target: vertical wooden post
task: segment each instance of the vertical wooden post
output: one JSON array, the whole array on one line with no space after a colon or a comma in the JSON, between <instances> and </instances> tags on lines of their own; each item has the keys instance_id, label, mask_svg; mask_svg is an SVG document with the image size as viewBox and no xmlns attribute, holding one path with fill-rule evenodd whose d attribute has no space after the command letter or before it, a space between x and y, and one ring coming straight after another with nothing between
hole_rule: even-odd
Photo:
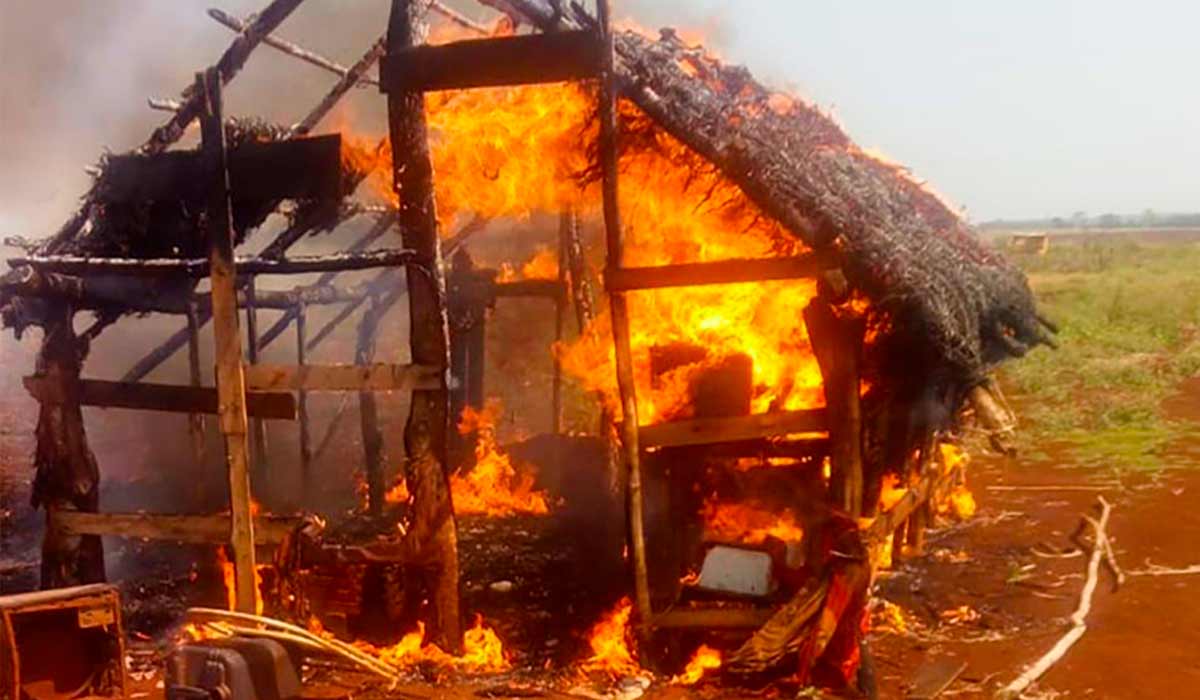
<instances>
[{"instance_id":1,"label":"vertical wooden post","mask_svg":"<svg viewBox=\"0 0 1200 700\"><path fill-rule=\"evenodd\" d=\"M581 335L594 316L594 300L588 275L577 211L572 209L567 212L569 228L567 233L568 241L567 256L571 289L574 305L578 330Z\"/></svg>"},{"instance_id":2,"label":"vertical wooden post","mask_svg":"<svg viewBox=\"0 0 1200 700\"><path fill-rule=\"evenodd\" d=\"M364 452L366 480L368 487L368 512L376 517L382 514L386 489L384 481L384 441L378 422L378 406L375 394L370 391L359 391L360 423ZM355 362L362 367L374 361L378 323L385 309L377 297L371 296L359 326Z\"/></svg>"},{"instance_id":3,"label":"vertical wooden post","mask_svg":"<svg viewBox=\"0 0 1200 700\"><path fill-rule=\"evenodd\" d=\"M311 430L308 406L308 392L302 389L298 393L298 410L300 451L302 503L307 505L310 501L312 451L311 438ZM302 300L296 307L295 311L296 321L296 329L297 365L302 366L307 365L307 306Z\"/></svg>"},{"instance_id":4,"label":"vertical wooden post","mask_svg":"<svg viewBox=\"0 0 1200 700\"><path fill-rule=\"evenodd\" d=\"M641 466L638 438L638 407L634 380L628 307L625 293L609 291L615 349L617 377L622 405L622 436L627 472L627 504L634 571L635 596L643 639L649 635L652 615L646 560ZM617 100L611 15L608 0L597 0L602 46L602 65L599 96L600 135L599 154L602 173L603 208L606 233L607 266L616 270L623 266L624 255L619 205Z\"/></svg>"},{"instance_id":5,"label":"vertical wooden post","mask_svg":"<svg viewBox=\"0 0 1200 700\"><path fill-rule=\"evenodd\" d=\"M558 351L558 347L563 338L568 307L568 277L570 236L573 216L570 211L564 211L560 217L558 260L558 280L560 287L560 293L555 300L555 309L556 313L554 346L552 348L553 370L552 383L552 409L551 430L552 434L559 434L562 430L563 413L562 398L562 376L563 370Z\"/></svg>"},{"instance_id":6,"label":"vertical wooden post","mask_svg":"<svg viewBox=\"0 0 1200 700\"><path fill-rule=\"evenodd\" d=\"M908 519L907 532L907 542L910 552L914 555L921 555L924 550L926 535L926 530L932 522L932 505L931 501L935 496L935 492L931 489L927 500L916 507ZM937 450L936 430L928 429L922 444L912 477L912 484L920 483L928 471L937 467L934 457Z\"/></svg>"},{"instance_id":7,"label":"vertical wooden post","mask_svg":"<svg viewBox=\"0 0 1200 700\"><path fill-rule=\"evenodd\" d=\"M197 307L194 301L189 301L186 311L187 317L189 376L191 386L201 386L202 381L201 370L199 330L200 326ZM203 414L189 414L189 430L197 477L195 482L203 489L206 484L205 475L202 471L205 465L206 450L205 439L205 419ZM203 490L198 496L198 500L205 501Z\"/></svg>"},{"instance_id":8,"label":"vertical wooden post","mask_svg":"<svg viewBox=\"0 0 1200 700\"><path fill-rule=\"evenodd\" d=\"M99 471L96 460L87 443L78 393L78 381L83 359L87 351L87 342L75 335L72 325L73 311L66 306L56 305L49 309L37 362L37 373L61 388L59 401L44 401L40 404L36 431L35 476L32 497L33 506L45 508L47 517L42 549L40 586L47 589L105 581L103 549L100 537L94 535L74 536L64 534L56 526L55 512L61 510L98 511Z\"/></svg>"},{"instance_id":9,"label":"vertical wooden post","mask_svg":"<svg viewBox=\"0 0 1200 700\"><path fill-rule=\"evenodd\" d=\"M245 405L245 380L237 312L236 277L233 254L234 244L223 120L220 75L214 66L197 76L197 89L204 98L204 107L200 117L203 156L209 180L207 207L207 232L211 272L210 276L215 344L216 382L219 400L219 426L224 436L228 471L231 520L231 543L234 554L236 604L238 611L253 614L256 609L255 559L247 436L247 417Z\"/></svg>"},{"instance_id":10,"label":"vertical wooden post","mask_svg":"<svg viewBox=\"0 0 1200 700\"><path fill-rule=\"evenodd\" d=\"M400 201L399 222L405 247L417 252L422 261L406 266L410 308L410 341L412 362L443 368L443 377L448 364L449 347L445 290L433 187L433 169L430 157L422 92L393 91L388 94L389 128L394 167L394 184ZM404 439L407 456L407 479L414 498L414 519L408 534L412 546L430 565L426 582L431 590L434 611L429 640L453 652L461 647L458 588L457 531L451 499L447 466L447 437L450 427L446 383L440 389L414 391ZM387 39L388 54L394 54L423 42L428 31L423 19L429 0L392 0Z\"/></svg>"},{"instance_id":11,"label":"vertical wooden post","mask_svg":"<svg viewBox=\"0 0 1200 700\"><path fill-rule=\"evenodd\" d=\"M831 499L835 505L853 517L861 517L864 480L862 454L862 421L859 397L859 379L858 366L865 326L860 319L840 319L826 299L817 296L804 311L804 318L809 337L822 374L827 408L831 446Z\"/></svg>"},{"instance_id":12,"label":"vertical wooden post","mask_svg":"<svg viewBox=\"0 0 1200 700\"><path fill-rule=\"evenodd\" d=\"M256 299L256 279L250 276L245 285L245 310L247 321L247 357L249 364L256 365L260 361L259 348L258 317ZM255 417L250 423L252 438L252 472L262 483L266 483L269 475L267 437L265 420Z\"/></svg>"}]
</instances>

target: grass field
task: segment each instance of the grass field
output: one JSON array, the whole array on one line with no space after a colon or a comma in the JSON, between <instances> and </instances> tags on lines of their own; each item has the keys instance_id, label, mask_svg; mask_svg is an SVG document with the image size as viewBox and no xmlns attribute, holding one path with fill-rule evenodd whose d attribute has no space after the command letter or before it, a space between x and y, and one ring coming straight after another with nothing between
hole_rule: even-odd
<instances>
[{"instance_id":1,"label":"grass field","mask_svg":"<svg viewBox=\"0 0 1200 700\"><path fill-rule=\"evenodd\" d=\"M1005 367L1001 376L1021 414L1026 453L1035 456L1043 446L1062 447L1083 463L1122 468L1155 468L1166 466L1165 449L1193 429L1192 424L1170 420L1162 408L1163 400L1177 392L1181 381L1200 372L1200 243L1190 236L1173 241L1129 234L1053 240L1046 255L1011 254L1027 274L1044 312L1060 325L1059 350L1038 349L1025 359Z\"/></svg>"}]
</instances>

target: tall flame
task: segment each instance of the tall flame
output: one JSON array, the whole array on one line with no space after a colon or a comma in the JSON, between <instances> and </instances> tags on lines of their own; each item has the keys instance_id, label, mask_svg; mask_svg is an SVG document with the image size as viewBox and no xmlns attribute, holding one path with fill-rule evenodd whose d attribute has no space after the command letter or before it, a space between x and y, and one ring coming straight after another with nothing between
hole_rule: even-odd
<instances>
[{"instance_id":1,"label":"tall flame","mask_svg":"<svg viewBox=\"0 0 1200 700\"><path fill-rule=\"evenodd\" d=\"M476 463L473 469L463 475L456 474L451 477L451 487L455 513L460 514L484 514L494 516L504 516L516 513L547 514L549 509L545 493L534 489L533 478L528 474L517 472L508 454L501 450L496 442L495 423L503 408L498 399L488 399L482 412L469 407L465 408L459 426L459 431L463 434L477 434L475 450Z\"/></svg>"},{"instance_id":2,"label":"tall flame","mask_svg":"<svg viewBox=\"0 0 1200 700\"><path fill-rule=\"evenodd\" d=\"M604 672L616 675L626 676L639 674L642 670L629 646L629 624L632 611L632 601L626 596L618 602L617 606L594 625L588 636L588 642L593 654L582 665L583 670Z\"/></svg>"},{"instance_id":3,"label":"tall flame","mask_svg":"<svg viewBox=\"0 0 1200 700\"><path fill-rule=\"evenodd\" d=\"M444 231L470 213L489 218L525 218L536 212L556 212L571 206L596 221L600 200L589 154L595 141L594 99L589 89L574 83L433 93L427 97L426 110L431 139L438 209ZM659 344L684 343L706 348L712 361L734 354L746 354L753 360L754 410L805 408L822 405L821 377L801 319L802 310L816 293L815 282L803 280L652 290L630 296L636 377L643 423L661 420L680 404L679 381L656 388L651 380L649 349ZM624 224L627 266L648 266L801 253L802 246L748 200L740 190L703 159L657 127L631 104L622 103L621 204ZM609 319L602 312L576 341L556 349L566 371L589 390L616 395ZM380 153L374 183L378 191L393 201L390 151Z\"/></svg>"},{"instance_id":4,"label":"tall flame","mask_svg":"<svg viewBox=\"0 0 1200 700\"><path fill-rule=\"evenodd\" d=\"M225 546L217 547L217 561L221 569L223 586L226 594L227 609L232 611L237 609L236 580L236 573L234 563L228 558ZM264 602L261 594L262 578L262 570L266 565L256 565L255 570L255 614L262 615L264 611ZM252 502L252 512L257 512L257 502Z\"/></svg>"}]
</instances>

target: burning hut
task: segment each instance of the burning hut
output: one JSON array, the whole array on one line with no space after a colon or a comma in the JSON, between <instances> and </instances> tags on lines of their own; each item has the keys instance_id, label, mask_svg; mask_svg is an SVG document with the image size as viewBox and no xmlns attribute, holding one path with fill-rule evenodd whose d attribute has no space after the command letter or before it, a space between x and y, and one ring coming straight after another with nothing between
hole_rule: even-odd
<instances>
[{"instance_id":1,"label":"burning hut","mask_svg":"<svg viewBox=\"0 0 1200 700\"><path fill-rule=\"evenodd\" d=\"M986 418L1003 415L988 387L994 367L1052 339L1020 272L981 242L961 217L907 171L856 147L837 124L810 104L766 89L741 67L727 65L666 29L656 37L611 27L605 0L595 12L544 0L480 0L507 20L484 28L431 0L395 0L386 34L347 69L270 35L301 2L274 0L248 24L216 13L239 34L227 51L167 108L172 116L135 153L105 157L79 211L60 231L12 260L0 287L4 324L18 332L35 325L44 332L37 370L25 383L40 405L34 501L48 512L41 582L47 587L104 580L100 534L231 544L237 609L255 611L256 546L278 545L275 562L285 573L307 570L304 560L386 562L403 570L401 587L429 591L428 638L451 652L461 649L456 515L469 476L452 475L453 468L495 455L484 422L484 322L497 297L534 296L554 303L553 432L561 432L562 383L576 381L602 406L599 435L626 503L634 619L647 642L660 630L714 630L741 636L731 660L744 671L762 671L797 651L811 662L840 644L842 658L857 654L856 610L873 569L869 554L904 529L918 546L933 494L946 491L959 474L939 438L969 401ZM368 547L324 547L314 521L253 514L250 465L264 456L263 419L299 420L304 476L321 444L314 444L306 404L315 390L358 393L370 511L379 516L389 498L410 503L403 529ZM100 468L88 447L80 406L217 414L228 466L230 515L200 516L98 513ZM337 72L339 81L313 111L290 129L222 117L221 90L262 42ZM508 281L473 262L468 242L485 236L489 220L561 212L558 252L548 278ZM89 342L130 314L175 313L187 324L115 383L82 378ZM389 138L377 144L354 135L309 136L376 63L389 114ZM381 391L411 392L402 479L388 480L375 397ZM408 296L409 362L375 363L376 338L384 312ZM352 248L332 256L289 256L292 246L362 215L376 221ZM313 365L305 355L338 324L363 308L352 365ZM193 385L155 385L140 381L159 363L187 345ZM258 353L293 324L298 332L295 365L263 365ZM269 215L283 210L289 224L255 256L234 256ZM199 332L211 320L215 340L216 388L200 387ZM470 37L425 45L426 13L433 9ZM289 289L263 288L258 277L320 272L318 282ZM309 308L338 304L335 320L314 335L306 330ZM334 284L342 271L383 268L375 279L349 288ZM198 119L202 138L194 150L169 150ZM588 275L602 266L607 305L594 300ZM548 509L525 482L524 510ZM257 318L268 309L283 313L265 332ZM825 609L838 627L812 634ZM399 229L401 246L369 249ZM365 188L384 203L364 204L352 198ZM96 320L78 333L73 319L84 311ZM237 310L245 310L249 343L242 344ZM572 314L581 334L564 334ZM490 465L511 480L511 465Z\"/></svg>"}]
</instances>

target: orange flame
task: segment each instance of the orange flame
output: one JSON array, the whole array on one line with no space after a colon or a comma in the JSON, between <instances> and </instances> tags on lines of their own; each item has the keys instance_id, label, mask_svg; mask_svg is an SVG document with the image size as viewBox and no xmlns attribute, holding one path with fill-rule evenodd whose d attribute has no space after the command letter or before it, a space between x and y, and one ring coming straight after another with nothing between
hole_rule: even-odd
<instances>
[{"instance_id":1,"label":"orange flame","mask_svg":"<svg viewBox=\"0 0 1200 700\"><path fill-rule=\"evenodd\" d=\"M803 529L790 512L775 513L752 505L741 503L718 502L711 500L705 503L702 513L708 535L721 540L746 544L760 544L771 536L787 542L797 542L803 539Z\"/></svg>"},{"instance_id":2,"label":"orange flame","mask_svg":"<svg viewBox=\"0 0 1200 700\"><path fill-rule=\"evenodd\" d=\"M590 90L574 83L434 93L427 97L426 112L431 138L437 202L443 230L472 213L487 218L525 218L536 212L555 212L574 206L584 217L598 217L598 186L589 173L589 148L595 140L594 100ZM734 354L746 354L753 360L754 410L815 408L823 403L821 378L800 314L816 292L815 282L803 280L652 290L630 296L636 379L643 424L663 420L684 403L679 391L686 381L653 386L648 351L654 346L677 342L707 348L710 362ZM742 192L702 158L658 128L631 104L622 103L621 204L626 232L626 265L645 266L796 254L804 248L746 198ZM591 391L600 391L611 400L616 394L609 320L602 312L576 341L556 349L567 372ZM373 184L392 202L390 153L384 149Z\"/></svg>"},{"instance_id":3,"label":"orange flame","mask_svg":"<svg viewBox=\"0 0 1200 700\"><path fill-rule=\"evenodd\" d=\"M695 685L708 671L720 668L722 661L721 652L707 645L701 645L695 652L682 673L672 678L671 683L681 685Z\"/></svg>"},{"instance_id":4,"label":"orange flame","mask_svg":"<svg viewBox=\"0 0 1200 700\"><path fill-rule=\"evenodd\" d=\"M398 668L406 668L424 662L457 669L469 673L497 673L510 670L511 663L501 641L492 628L485 626L481 615L476 615L474 626L465 632L463 638L463 654L457 657L447 653L435 645L425 643L425 628L423 623L418 623L418 629L403 636L401 640L390 646L379 648L362 641L356 642L355 646Z\"/></svg>"},{"instance_id":5,"label":"orange flame","mask_svg":"<svg viewBox=\"0 0 1200 700\"><path fill-rule=\"evenodd\" d=\"M236 581L235 566L226 553L226 548L222 546L217 548L217 561L221 568L223 584L226 595L227 609L233 611L237 609ZM255 613L261 616L264 611L264 602L261 594L262 576L262 570L266 565L256 565L255 570ZM256 503L251 504L256 507ZM256 508L252 508L253 513Z\"/></svg>"},{"instance_id":6,"label":"orange flame","mask_svg":"<svg viewBox=\"0 0 1200 700\"><path fill-rule=\"evenodd\" d=\"M497 281L506 282L524 279L557 279L559 271L557 254L545 246L539 246L533 256L523 265L519 271L515 271L512 266L506 263L501 265Z\"/></svg>"},{"instance_id":7,"label":"orange flame","mask_svg":"<svg viewBox=\"0 0 1200 700\"><path fill-rule=\"evenodd\" d=\"M597 622L589 633L588 639L592 654L583 664L582 668L589 672L598 671L620 676L636 675L642 671L628 644L630 619L632 612L632 601L626 597L619 601L616 607Z\"/></svg>"},{"instance_id":8,"label":"orange flame","mask_svg":"<svg viewBox=\"0 0 1200 700\"><path fill-rule=\"evenodd\" d=\"M549 513L546 493L534 490L533 479L530 475L517 473L508 454L500 450L496 442L495 423L503 408L498 399L487 399L483 411L477 411L470 407L465 408L459 426L460 434L477 433L477 442L475 448L476 465L465 475L454 474L451 478L451 487L455 513L460 514L484 514L494 516L504 516L520 513L539 515Z\"/></svg>"}]
</instances>

